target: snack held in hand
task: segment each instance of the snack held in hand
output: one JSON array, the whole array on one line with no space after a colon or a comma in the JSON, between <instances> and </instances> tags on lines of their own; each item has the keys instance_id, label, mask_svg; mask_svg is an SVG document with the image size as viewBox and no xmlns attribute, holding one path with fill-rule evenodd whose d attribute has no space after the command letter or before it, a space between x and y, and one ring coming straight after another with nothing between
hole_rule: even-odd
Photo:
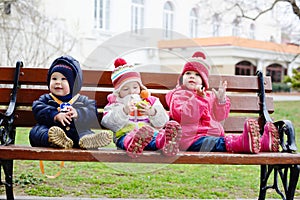
<instances>
[{"instance_id":1,"label":"snack held in hand","mask_svg":"<svg viewBox=\"0 0 300 200\"><path fill-rule=\"evenodd\" d=\"M151 105L150 104L148 101L144 100L138 102L134 105L138 108L137 109L143 108L142 107L143 104L147 105Z\"/></svg>"},{"instance_id":2,"label":"snack held in hand","mask_svg":"<svg viewBox=\"0 0 300 200\"><path fill-rule=\"evenodd\" d=\"M140 95L142 99L145 99L149 97L150 95L149 91L147 90L141 90L141 91Z\"/></svg>"}]
</instances>

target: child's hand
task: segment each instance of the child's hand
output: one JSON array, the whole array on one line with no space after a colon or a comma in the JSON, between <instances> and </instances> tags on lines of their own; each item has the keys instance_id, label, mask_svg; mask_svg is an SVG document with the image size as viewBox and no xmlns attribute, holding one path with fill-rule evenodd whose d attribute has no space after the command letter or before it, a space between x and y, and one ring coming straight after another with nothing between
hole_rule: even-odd
<instances>
[{"instance_id":1,"label":"child's hand","mask_svg":"<svg viewBox=\"0 0 300 200\"><path fill-rule=\"evenodd\" d=\"M133 101L129 101L126 105L125 103L124 110L125 114L127 114L127 115L131 113L132 111L133 113L135 109L137 109L135 105L135 102Z\"/></svg>"},{"instance_id":2,"label":"child's hand","mask_svg":"<svg viewBox=\"0 0 300 200\"><path fill-rule=\"evenodd\" d=\"M153 116L156 114L156 110L147 102L142 101L142 102L139 103L139 107L138 109L142 115Z\"/></svg>"},{"instance_id":3,"label":"child's hand","mask_svg":"<svg viewBox=\"0 0 300 200\"><path fill-rule=\"evenodd\" d=\"M205 94L205 88L201 85L197 85L196 87L196 91L199 96L203 97L207 96Z\"/></svg>"},{"instance_id":4,"label":"child's hand","mask_svg":"<svg viewBox=\"0 0 300 200\"><path fill-rule=\"evenodd\" d=\"M54 120L59 122L64 126L66 126L67 123L69 126L70 122L71 124L72 118L68 113L61 112L55 116L54 119Z\"/></svg>"},{"instance_id":5,"label":"child's hand","mask_svg":"<svg viewBox=\"0 0 300 200\"><path fill-rule=\"evenodd\" d=\"M226 102L226 95L227 81L224 81L223 84L221 80L220 83L218 90L217 92L214 88L212 90L215 94L219 101L219 102L223 103Z\"/></svg>"},{"instance_id":6,"label":"child's hand","mask_svg":"<svg viewBox=\"0 0 300 200\"><path fill-rule=\"evenodd\" d=\"M78 114L75 108L71 106L68 106L67 109L67 115L68 115L72 118L77 118L78 116Z\"/></svg>"}]
</instances>

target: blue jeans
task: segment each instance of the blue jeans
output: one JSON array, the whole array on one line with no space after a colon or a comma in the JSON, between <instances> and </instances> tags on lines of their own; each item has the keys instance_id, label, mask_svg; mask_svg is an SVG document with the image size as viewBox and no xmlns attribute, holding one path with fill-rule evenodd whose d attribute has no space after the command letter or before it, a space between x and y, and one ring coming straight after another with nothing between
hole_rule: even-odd
<instances>
[{"instance_id":1,"label":"blue jeans","mask_svg":"<svg viewBox=\"0 0 300 200\"><path fill-rule=\"evenodd\" d=\"M155 151L159 149L156 146L156 138L158 134L158 131L156 131L155 130L154 135L152 139L148 145L143 149L146 150L150 150ZM124 146L124 140L126 136L126 134L122 136L116 141L116 146L121 149L126 150Z\"/></svg>"},{"instance_id":2,"label":"blue jeans","mask_svg":"<svg viewBox=\"0 0 300 200\"><path fill-rule=\"evenodd\" d=\"M226 152L225 140L224 137L205 136L200 138L191 145L187 150L187 151L191 151L208 152Z\"/></svg>"}]
</instances>

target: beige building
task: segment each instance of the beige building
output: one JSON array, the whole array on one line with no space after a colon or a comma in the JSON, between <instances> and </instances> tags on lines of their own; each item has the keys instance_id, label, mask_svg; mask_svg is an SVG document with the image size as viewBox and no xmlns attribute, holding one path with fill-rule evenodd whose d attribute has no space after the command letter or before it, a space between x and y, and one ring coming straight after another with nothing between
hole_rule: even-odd
<instances>
[{"instance_id":1,"label":"beige building","mask_svg":"<svg viewBox=\"0 0 300 200\"><path fill-rule=\"evenodd\" d=\"M130 63L136 64L141 70L162 72L167 71L180 71L186 59L192 55L194 51L204 51L212 66L212 73L230 74L253 75L256 70L263 70L265 74L272 75L274 82L280 82L285 74L291 74L291 69L300 67L300 59L296 57L299 53L299 46L283 43L281 27L278 22L285 20L277 13L283 9L277 6L254 21L240 17L240 10L228 1L218 0L100 0L44 0L8 1L4 4L0 4L0 14L3 19L0 23L1 35L0 60L3 66L9 57L12 61L21 58L27 66L47 67L52 60L63 53L71 54L79 60L83 67L88 69L99 68L111 70L113 60L120 55ZM269 1L254 1L250 3L243 1L246 9L251 10L250 15L254 8L269 3ZM23 15L18 15L21 10L25 10ZM16 35L17 40L13 40L12 35ZM291 18L287 14L284 18Z\"/></svg>"},{"instance_id":2,"label":"beige building","mask_svg":"<svg viewBox=\"0 0 300 200\"><path fill-rule=\"evenodd\" d=\"M217 0L206 1L200 0L119 0L80 0L72 1L72 7L68 6L71 0L64 0L65 5L66 11L60 14L59 18L64 18L69 27L75 27L74 32L78 32L78 47L74 51L79 57L86 68L102 68L113 69L112 62L117 56L123 56L129 62L141 67L140 71L180 71L186 59L192 55L194 51L204 51L213 67L211 73L250 75L254 75L257 70L261 70L266 74L272 76L273 81L279 82L283 79L284 75L291 74L292 68L300 67L300 59L296 57L299 53L299 47L291 44L282 44L282 33L277 18L282 19L278 14L280 7L276 7L270 12L266 13L255 21L239 17L240 11L236 8L226 12L225 8L230 7L227 1ZM56 3L52 0L46 1L43 8L53 15ZM255 1L252 6L259 7L266 2ZM77 15L73 10L79 11L84 15ZM77 26L71 25L77 22Z\"/></svg>"},{"instance_id":3,"label":"beige building","mask_svg":"<svg viewBox=\"0 0 300 200\"><path fill-rule=\"evenodd\" d=\"M256 70L262 70L264 74L272 76L273 82L281 82L284 76L291 72L291 68L300 68L300 61L298 57L300 53L300 49L298 45L290 44L280 44L272 42L255 40L229 36L229 37L196 38L192 40L187 40L161 41L159 44L159 48L167 49L173 51L184 49L190 53L190 55L200 47L204 49L213 67L212 73L243 75L255 75Z\"/></svg>"}]
</instances>

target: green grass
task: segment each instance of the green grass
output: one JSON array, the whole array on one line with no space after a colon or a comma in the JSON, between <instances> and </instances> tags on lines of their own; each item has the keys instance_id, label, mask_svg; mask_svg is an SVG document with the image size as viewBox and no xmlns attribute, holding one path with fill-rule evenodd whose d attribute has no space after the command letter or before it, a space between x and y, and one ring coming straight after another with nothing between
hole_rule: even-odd
<instances>
[{"instance_id":1,"label":"green grass","mask_svg":"<svg viewBox=\"0 0 300 200\"><path fill-rule=\"evenodd\" d=\"M121 198L160 198L164 199L171 198L181 199L183 198L216 199L257 198L259 192L260 166L220 165L178 165L144 164L108 163L98 163L66 162L61 175L54 179L47 178L40 172L39 165L39 161L18 161L14 161L14 177L15 183L14 190L16 196L25 195L59 197L73 196L76 197ZM271 116L276 119L290 119L294 124L296 133L300 133L300 102L275 102L275 113ZM28 129L18 127L16 144L29 144L28 139ZM59 161L44 161L46 174L53 175L59 171ZM267 198L281 198L274 190L270 190L267 194ZM296 199L300 197L300 186L298 185L295 196ZM5 195L4 187L0 187L0 194ZM300 144L299 135L297 135L297 144Z\"/></svg>"}]
</instances>

